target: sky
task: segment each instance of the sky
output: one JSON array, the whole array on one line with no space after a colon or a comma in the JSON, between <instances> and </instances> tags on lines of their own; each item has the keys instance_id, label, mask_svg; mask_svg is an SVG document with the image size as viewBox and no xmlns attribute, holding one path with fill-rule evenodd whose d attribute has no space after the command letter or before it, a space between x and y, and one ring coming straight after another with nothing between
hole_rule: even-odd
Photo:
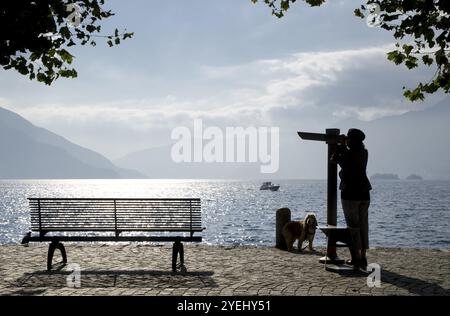
<instances>
[{"instance_id":1,"label":"sky","mask_svg":"<svg viewBox=\"0 0 450 316\"><path fill-rule=\"evenodd\" d=\"M135 32L134 37L113 48L99 40L97 47L77 47L71 51L75 56L74 65L78 72L78 79L59 79L50 87L30 80L12 71L0 70L0 106L16 112L38 125L59 134L76 143L97 151L114 160L134 151L169 144L172 129L179 126L192 126L194 118L201 118L207 126L278 126L282 137L299 129L321 131L344 119L352 118L367 121L429 107L443 99L443 95L438 93L422 103L409 103L402 95L402 86L412 87L420 81L428 81L432 75L430 68L409 71L386 60L386 52L393 48L394 41L391 34L381 29L368 27L365 21L353 16L353 10L361 5L361 1L331 1L320 7L311 8L299 0L282 20L272 16L269 8L261 3L255 5L249 0L133 0L129 1L109 0L105 6L117 14L103 25L104 34L117 28Z\"/></svg>"}]
</instances>

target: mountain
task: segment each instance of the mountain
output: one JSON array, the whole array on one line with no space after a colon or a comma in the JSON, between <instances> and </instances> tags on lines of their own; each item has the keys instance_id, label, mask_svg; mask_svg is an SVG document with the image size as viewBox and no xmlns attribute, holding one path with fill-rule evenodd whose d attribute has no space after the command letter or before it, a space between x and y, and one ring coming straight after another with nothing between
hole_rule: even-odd
<instances>
[{"instance_id":1,"label":"mountain","mask_svg":"<svg viewBox=\"0 0 450 316\"><path fill-rule=\"evenodd\" d=\"M403 178L413 173L420 174L426 179L450 179L450 139L450 99L448 98L442 102L424 110L408 112L397 116L385 117L368 122L352 119L342 120L332 127L340 128L341 133L346 133L349 128L355 127L364 130L367 136L365 143L369 151L368 174L381 173L394 173ZM327 152L327 146L319 142L303 141L296 135L296 130L280 127L280 140L279 171L273 174L263 174L259 172L260 163L176 163L172 161L170 153L171 145L134 152L114 161L117 165L129 168L134 168L153 178L230 178L251 179L326 178ZM323 132L327 126L319 126L314 132ZM297 130L303 130L300 125Z\"/></svg>"},{"instance_id":2,"label":"mountain","mask_svg":"<svg viewBox=\"0 0 450 316\"><path fill-rule=\"evenodd\" d=\"M257 178L259 169L259 165L252 163L242 163L238 164L234 163L205 163L207 162L177 163L173 162L171 158L171 145L151 148L135 152L115 161L116 165L128 167L132 166L138 170L148 175L152 178L180 178L197 179L217 178L238 179L245 175L252 175Z\"/></svg>"},{"instance_id":3,"label":"mountain","mask_svg":"<svg viewBox=\"0 0 450 316\"><path fill-rule=\"evenodd\" d=\"M413 174L409 175L407 178L406 176L406 180L420 181L424 179L419 175Z\"/></svg>"},{"instance_id":4,"label":"mountain","mask_svg":"<svg viewBox=\"0 0 450 316\"><path fill-rule=\"evenodd\" d=\"M75 144L62 137L43 128L38 127L12 111L0 107L0 178L14 179L19 178L74 178L144 178L145 176L134 170L119 168L106 158L98 153Z\"/></svg>"},{"instance_id":5,"label":"mountain","mask_svg":"<svg viewBox=\"0 0 450 316\"><path fill-rule=\"evenodd\" d=\"M399 176L395 174L385 174L375 173L377 174L373 174L370 178L370 180L399 180Z\"/></svg>"},{"instance_id":6,"label":"mountain","mask_svg":"<svg viewBox=\"0 0 450 316\"><path fill-rule=\"evenodd\" d=\"M326 146L308 143L301 144L300 139L295 131L291 132L280 132L279 145L280 149L278 167L278 171L274 173L261 173L261 167L271 164L277 166L276 158L271 156L268 162L262 163L260 158L257 162L247 162L243 163L233 162L216 163L202 162L177 163L172 160L171 153L172 145L156 147L134 152L114 161L115 165L131 168L135 168L153 178L216 179L255 179L266 180L304 178L312 178L312 173L302 173L301 168L314 169L307 167L311 165L326 171ZM323 164L318 165L317 160L323 160ZM226 148L224 144L223 152L226 156ZM204 144L208 143L208 140L204 140Z\"/></svg>"}]
</instances>

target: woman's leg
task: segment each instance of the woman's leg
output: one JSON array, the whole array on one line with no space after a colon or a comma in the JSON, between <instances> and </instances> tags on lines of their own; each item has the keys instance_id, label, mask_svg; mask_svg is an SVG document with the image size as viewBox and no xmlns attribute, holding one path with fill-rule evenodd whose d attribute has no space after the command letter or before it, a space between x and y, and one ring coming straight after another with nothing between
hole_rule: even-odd
<instances>
[{"instance_id":1,"label":"woman's leg","mask_svg":"<svg viewBox=\"0 0 450 316\"><path fill-rule=\"evenodd\" d=\"M366 251L369 247L369 230L368 215L368 211L370 204L370 200L366 200L368 201L361 201L359 208L360 231L361 239L361 256L366 262Z\"/></svg>"},{"instance_id":2,"label":"woman's leg","mask_svg":"<svg viewBox=\"0 0 450 316\"><path fill-rule=\"evenodd\" d=\"M346 200L342 200L342 205L346 222L348 227L352 229L353 253L356 257L351 259L355 259L359 261L361 257L361 247L362 249L361 240L361 235L359 231L360 227L359 228L360 223L359 214L359 207L360 201Z\"/></svg>"}]
</instances>

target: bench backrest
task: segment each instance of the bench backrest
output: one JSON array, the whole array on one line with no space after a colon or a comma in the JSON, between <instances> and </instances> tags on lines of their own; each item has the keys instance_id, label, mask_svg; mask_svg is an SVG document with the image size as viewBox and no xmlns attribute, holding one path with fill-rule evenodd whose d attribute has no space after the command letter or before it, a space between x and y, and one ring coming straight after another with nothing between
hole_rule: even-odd
<instances>
[{"instance_id":1,"label":"bench backrest","mask_svg":"<svg viewBox=\"0 0 450 316\"><path fill-rule=\"evenodd\" d=\"M197 198L163 198L141 199L131 199L67 198L29 198L31 213L31 227L32 231L46 232L55 231L150 231L173 232L188 232L192 233L202 231L201 222L201 201Z\"/></svg>"}]
</instances>

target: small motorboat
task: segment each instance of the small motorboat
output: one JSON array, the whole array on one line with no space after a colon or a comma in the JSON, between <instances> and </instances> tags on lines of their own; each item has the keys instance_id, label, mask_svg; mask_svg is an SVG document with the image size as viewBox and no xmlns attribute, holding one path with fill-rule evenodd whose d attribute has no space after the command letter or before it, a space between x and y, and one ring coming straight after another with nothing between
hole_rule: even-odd
<instances>
[{"instance_id":1,"label":"small motorboat","mask_svg":"<svg viewBox=\"0 0 450 316\"><path fill-rule=\"evenodd\" d=\"M272 185L268 188L272 191L278 191L280 187L280 185L278 185L270 184Z\"/></svg>"},{"instance_id":2,"label":"small motorboat","mask_svg":"<svg viewBox=\"0 0 450 316\"><path fill-rule=\"evenodd\" d=\"M269 188L273 185L272 184L271 182L263 182L263 183L260 188L260 190L266 190L271 189Z\"/></svg>"},{"instance_id":3,"label":"small motorboat","mask_svg":"<svg viewBox=\"0 0 450 316\"><path fill-rule=\"evenodd\" d=\"M280 185L271 184L273 183L271 182L263 182L263 183L260 188L260 190L265 190L278 191L280 187Z\"/></svg>"}]
</instances>

